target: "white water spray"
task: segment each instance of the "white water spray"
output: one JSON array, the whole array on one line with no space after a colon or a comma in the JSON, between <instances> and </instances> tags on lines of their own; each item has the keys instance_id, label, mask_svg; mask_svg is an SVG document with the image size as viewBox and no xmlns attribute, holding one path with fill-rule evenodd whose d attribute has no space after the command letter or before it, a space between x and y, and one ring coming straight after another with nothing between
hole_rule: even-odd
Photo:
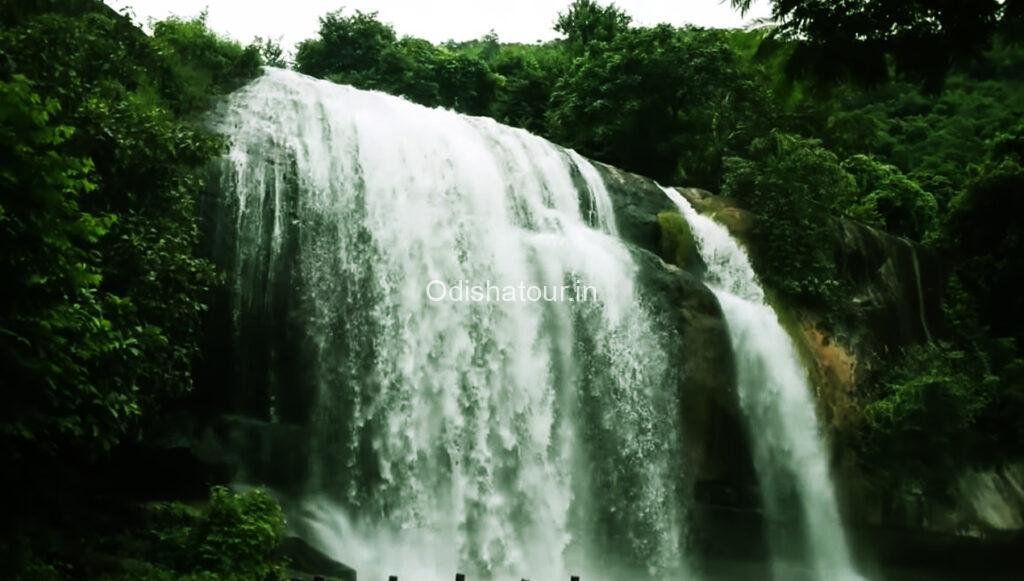
<instances>
[{"instance_id":1,"label":"white water spray","mask_svg":"<svg viewBox=\"0 0 1024 581\"><path fill-rule=\"evenodd\" d=\"M356 568L361 579L451 579L457 570L476 578L567 579L571 572L599 580L615 567L665 580L685 572L676 374L635 284L637 269L626 247L616 237L611 204L598 172L583 158L518 129L270 68L263 76L230 97L218 125L232 143L224 164L225 204L237 231L233 249L235 323L265 314L258 306L286 301L302 312L300 340L312 354L300 371L316 385L305 527L332 556ZM579 282L597 290L598 302L457 303L429 301L425 286L431 281L556 286ZM290 389L286 376L277 389Z\"/></svg>"}]
</instances>

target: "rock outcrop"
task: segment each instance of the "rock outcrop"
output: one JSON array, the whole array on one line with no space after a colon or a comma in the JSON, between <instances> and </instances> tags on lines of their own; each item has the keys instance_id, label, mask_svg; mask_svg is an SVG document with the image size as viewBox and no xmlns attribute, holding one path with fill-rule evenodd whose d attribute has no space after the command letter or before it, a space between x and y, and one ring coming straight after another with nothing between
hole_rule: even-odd
<instances>
[{"instance_id":1,"label":"rock outcrop","mask_svg":"<svg viewBox=\"0 0 1024 581\"><path fill-rule=\"evenodd\" d=\"M815 386L821 421L830 434L837 479L851 535L868 560L912 566L927 564L930 559L1007 560L1024 525L1024 487L1019 467L963 474L952 498L929 498L920 493L898 498L879 490L862 473L848 437L862 422L860 403L863 391L895 350L943 337L945 330L941 307L947 273L940 257L920 245L844 218L836 218L836 258L840 276L852 293L852 316L838 322L811 308L774 299L778 311L805 357ZM686 412L688 445L693 446L697 516L706 542L739 542L749 548L763 532L757 525L756 477L752 473L745 429L737 407L731 357L719 308L698 283L703 264L679 264L680 289L668 294L685 321L682 338L689 408ZM602 165L623 238L668 263L677 262L684 241L663 239L669 222L664 213L675 211L653 181ZM731 199L693 188L676 188L698 210L726 226L735 237L750 246L758 217ZM989 540L979 544L978 535Z\"/></svg>"}]
</instances>

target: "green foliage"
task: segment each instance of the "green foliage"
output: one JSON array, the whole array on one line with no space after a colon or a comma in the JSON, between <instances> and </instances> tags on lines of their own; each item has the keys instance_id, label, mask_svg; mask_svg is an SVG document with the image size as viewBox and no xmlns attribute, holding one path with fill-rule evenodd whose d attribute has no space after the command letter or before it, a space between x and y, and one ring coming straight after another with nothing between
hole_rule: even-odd
<instances>
[{"instance_id":1,"label":"green foliage","mask_svg":"<svg viewBox=\"0 0 1024 581\"><path fill-rule=\"evenodd\" d=\"M879 379L876 393L869 394L864 409L868 422L862 434L868 464L889 478L912 478L940 490L967 464L996 464L1024 453L1024 364L1020 351L1023 339L1024 303L1016 290L1024 276L1021 264L1021 194L1024 190L1024 174L1019 153L1019 131L1011 130L991 139L989 155L952 199L937 244L947 255L952 271L943 306L952 342L915 347L893 361Z\"/></svg>"},{"instance_id":2,"label":"green foliage","mask_svg":"<svg viewBox=\"0 0 1024 581\"><path fill-rule=\"evenodd\" d=\"M259 489L236 495L223 487L213 488L211 503L203 523L198 529L201 539L196 548L195 555L207 570L224 573L233 572L237 573L250 572L253 577L267 578L274 573L280 573L279 567L269 563L284 531L284 518L280 507L270 495Z\"/></svg>"},{"instance_id":3,"label":"green foliage","mask_svg":"<svg viewBox=\"0 0 1024 581\"><path fill-rule=\"evenodd\" d=\"M857 185L853 177L843 169L837 157L823 148L820 142L773 131L768 136L754 140L744 158L727 158L723 193L741 200L760 216L754 230L756 260L759 274L770 287L796 300L829 305L839 287L833 246L835 238L833 220L850 205L856 194Z\"/></svg>"},{"instance_id":4,"label":"green foliage","mask_svg":"<svg viewBox=\"0 0 1024 581\"><path fill-rule=\"evenodd\" d=\"M175 91L171 105L177 110L190 111L207 107L213 95L229 92L246 80L256 76L262 63L259 46L243 47L212 32L207 26L205 12L199 16L188 20L173 17L153 23L152 44L171 73L164 80L171 86L166 89Z\"/></svg>"},{"instance_id":5,"label":"green foliage","mask_svg":"<svg viewBox=\"0 0 1024 581\"><path fill-rule=\"evenodd\" d=\"M284 533L285 523L280 506L267 492L257 489L237 494L223 487L214 487L211 491L211 500L202 511L176 502L153 506L150 535L154 540L155 553L151 559L158 565L199 578L272 579L283 578L284 568L274 555Z\"/></svg>"},{"instance_id":6,"label":"green foliage","mask_svg":"<svg viewBox=\"0 0 1024 581\"><path fill-rule=\"evenodd\" d=\"M288 64L283 49L278 41L270 38L265 38L257 36L253 40L252 45L258 53L262 62L266 66L280 68L287 68Z\"/></svg>"},{"instance_id":7,"label":"green foliage","mask_svg":"<svg viewBox=\"0 0 1024 581\"><path fill-rule=\"evenodd\" d=\"M670 263L683 268L691 265L699 256L695 239L689 225L683 216L677 212L661 212L656 216L661 230L662 257Z\"/></svg>"},{"instance_id":8,"label":"green foliage","mask_svg":"<svg viewBox=\"0 0 1024 581\"><path fill-rule=\"evenodd\" d=\"M486 113L495 95L497 80L485 63L479 59L465 55L442 50L436 53L431 64L438 82L437 104L465 113L479 115Z\"/></svg>"},{"instance_id":9,"label":"green foliage","mask_svg":"<svg viewBox=\"0 0 1024 581\"><path fill-rule=\"evenodd\" d=\"M565 12L559 13L554 29L564 35L566 41L572 52L579 53L588 48L593 42L610 42L618 35L627 30L632 20L630 16L613 4L602 6L593 0L574 0Z\"/></svg>"},{"instance_id":10,"label":"green foliage","mask_svg":"<svg viewBox=\"0 0 1024 581\"><path fill-rule=\"evenodd\" d=\"M963 290L958 277L953 276L948 294L946 316L956 330L951 335L952 342L937 342L906 348L889 362L866 395L863 405L865 422L860 435L864 462L873 473L885 479L904 481L910 479L941 493L966 465L990 466L1024 454L1024 363L1013 340L992 339L979 324L970 295Z\"/></svg>"},{"instance_id":11,"label":"green foliage","mask_svg":"<svg viewBox=\"0 0 1024 581\"><path fill-rule=\"evenodd\" d=\"M629 17L617 8L580 0L560 16L557 28L568 37L564 41L534 45L501 44L493 33L477 41L434 45L420 39L398 37L392 27L377 20L376 14L332 12L323 17L317 37L300 43L295 64L300 72L359 87L400 95L424 105L449 107L461 112L485 115L542 134L600 160L665 181L681 181L712 188L719 187L723 156L743 150L753 136L766 130L773 116L767 92L758 86L757 76L729 45L729 35L722 32L668 27L629 29Z\"/></svg>"},{"instance_id":12,"label":"green foliage","mask_svg":"<svg viewBox=\"0 0 1024 581\"><path fill-rule=\"evenodd\" d=\"M196 201L204 165L220 151L220 141L181 116L207 104L215 92L228 90L258 71L258 54L210 33L203 19L157 23L151 39L97 1L84 0L68 4L44 4L12 14L0 34L0 47L14 76L2 82L4 155L2 215L5 287L0 304L4 367L0 387L3 394L2 445L8 457L18 460L41 454L73 453L88 459L100 455L140 427L139 419L189 391L206 291L213 280L212 265L197 256Z\"/></svg>"},{"instance_id":13,"label":"green foliage","mask_svg":"<svg viewBox=\"0 0 1024 581\"><path fill-rule=\"evenodd\" d=\"M977 442L972 440L972 435L980 431L979 420L991 404L999 381L979 362L948 344L933 343L909 348L883 374L878 383L879 391L865 409L867 428L864 439L867 452L873 463L894 472L926 482L935 479L940 481L966 463Z\"/></svg>"},{"instance_id":14,"label":"green foliage","mask_svg":"<svg viewBox=\"0 0 1024 581\"><path fill-rule=\"evenodd\" d=\"M1014 338L1019 345L1024 345L1024 299L1019 290L1024 279L1024 226L1021 221L1024 209L1024 166L1010 158L990 161L956 198L952 201L946 227L944 243L957 263L956 272L968 293L975 298L983 324L997 336Z\"/></svg>"},{"instance_id":15,"label":"green foliage","mask_svg":"<svg viewBox=\"0 0 1024 581\"><path fill-rule=\"evenodd\" d=\"M51 543L43 544L31 554L22 570L11 577L28 581L88 578L109 581L151 580L162 581L212 581L224 579L238 581L285 579L286 564L279 551L285 528L281 506L261 488L243 492L234 492L222 487L213 487L208 501L200 503L162 502L123 505L119 512L103 514L101 519L87 508L77 506L70 540L51 536ZM83 517L95 522L78 523Z\"/></svg>"},{"instance_id":16,"label":"green foliage","mask_svg":"<svg viewBox=\"0 0 1024 581\"><path fill-rule=\"evenodd\" d=\"M716 188L721 174L723 154L743 149L758 125L767 122L765 97L743 70L737 57L719 32L694 29L676 29L663 25L659 27L625 30L606 43L595 42L584 58L576 59L567 73L556 85L548 114L552 137L591 156L665 182L682 182Z\"/></svg>"},{"instance_id":17,"label":"green foliage","mask_svg":"<svg viewBox=\"0 0 1024 581\"><path fill-rule=\"evenodd\" d=\"M555 82L550 72L554 68L547 65L530 51L521 51L504 48L494 57L491 65L498 78L498 87L492 111L495 118L504 123L523 128L535 133L542 133L546 130L545 117Z\"/></svg>"},{"instance_id":18,"label":"green foliage","mask_svg":"<svg viewBox=\"0 0 1024 581\"><path fill-rule=\"evenodd\" d=\"M868 156L856 155L843 162L842 167L855 178L857 185L856 201L849 210L849 214L856 219L896 235L919 241L931 240L937 235L938 209L935 198L918 184L900 172L896 167L882 163Z\"/></svg>"},{"instance_id":19,"label":"green foliage","mask_svg":"<svg viewBox=\"0 0 1024 581\"><path fill-rule=\"evenodd\" d=\"M920 78L932 86L940 85L951 65L979 58L999 31L1009 31L1019 27L1024 15L1024 5L1018 0L975 0L971 2L938 2L923 0L847 0L843 2L828 0L773 0L772 19L777 23L773 35L794 41L795 48L788 62L792 73L808 73L829 81L846 78L871 83L880 83L888 79L891 65L899 73ZM732 5L746 10L751 6L751 0L732 0Z\"/></svg>"},{"instance_id":20,"label":"green foliage","mask_svg":"<svg viewBox=\"0 0 1024 581\"><path fill-rule=\"evenodd\" d=\"M296 68L301 72L366 89L379 90L403 96L427 106L442 106L472 114L485 114L494 99L498 79L480 58L435 46L423 40L411 38L398 39L392 27L377 20L376 13L357 12L351 16L345 16L342 10L321 17L318 38L304 41L299 44L296 56Z\"/></svg>"},{"instance_id":21,"label":"green foliage","mask_svg":"<svg viewBox=\"0 0 1024 581\"><path fill-rule=\"evenodd\" d=\"M5 395L0 427L5 457L18 460L25 449L52 449L57 441L82 440L106 450L121 436L140 410L135 402L134 385L99 375L107 364L118 363L120 351L131 348L131 340L114 328L103 312L119 300L100 292L102 274L97 259L97 244L114 222L113 216L91 214L81 207L82 198L95 194L94 167L90 160L67 153L67 142L75 131L69 126L56 124L52 118L61 110L56 100L40 98L24 76L14 76L9 83L0 81L0 158L5 160L0 176L0 272L5 282L0 309L0 357L5 376L0 381Z\"/></svg>"},{"instance_id":22,"label":"green foliage","mask_svg":"<svg viewBox=\"0 0 1024 581\"><path fill-rule=\"evenodd\" d=\"M378 21L375 13L356 12L351 16L345 16L343 10L331 12L321 18L318 38L306 40L298 44L296 55L296 67L300 72L322 78L332 74L342 82L360 86L369 81L365 77L382 68L386 49L392 47L398 39L391 26Z\"/></svg>"}]
</instances>

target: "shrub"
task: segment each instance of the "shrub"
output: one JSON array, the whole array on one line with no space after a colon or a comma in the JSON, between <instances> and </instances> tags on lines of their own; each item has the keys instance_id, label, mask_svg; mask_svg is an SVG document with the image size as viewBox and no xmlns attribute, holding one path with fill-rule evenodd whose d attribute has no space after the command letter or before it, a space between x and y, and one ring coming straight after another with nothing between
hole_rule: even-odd
<instances>
[{"instance_id":1,"label":"shrub","mask_svg":"<svg viewBox=\"0 0 1024 581\"><path fill-rule=\"evenodd\" d=\"M754 140L744 158L726 159L723 193L744 201L759 217L754 229L754 256L759 275L772 288L798 300L822 304L838 304L831 300L839 286L834 253L834 219L849 205L855 194L856 184L852 176L843 169L835 155L824 149L818 141L773 131L768 136Z\"/></svg>"},{"instance_id":2,"label":"shrub","mask_svg":"<svg viewBox=\"0 0 1024 581\"><path fill-rule=\"evenodd\" d=\"M114 299L99 292L102 277L97 258L97 244L113 224L113 217L86 212L82 207L83 198L96 194L94 167L90 160L67 154L67 141L74 134L73 128L52 121L61 108L55 100L40 98L24 76L15 76L8 82L0 81L0 156L5 160L0 176L0 274L5 282L0 305L0 361L4 370L0 383L4 393L0 429L5 457L18 460L27 448L53 451L54 443L77 439L107 450L127 429L129 422L139 413L131 387L96 372L126 346L126 338L113 328L103 311Z\"/></svg>"},{"instance_id":3,"label":"shrub","mask_svg":"<svg viewBox=\"0 0 1024 581\"><path fill-rule=\"evenodd\" d=\"M74 451L87 458L101 455L138 426L137 418L190 391L205 293L214 280L212 266L196 254L199 241L196 204L206 163L220 152L220 141L183 117L257 71L258 53L216 36L206 28L204 18L159 22L151 39L97 0L78 0L71 4L49 3L5 17L9 25L0 30L0 51L14 77L3 82L2 133L4 153L2 231L5 289L0 300L4 373L0 381L4 409L0 445L12 447L11 456L25 458Z\"/></svg>"},{"instance_id":4,"label":"shrub","mask_svg":"<svg viewBox=\"0 0 1024 581\"><path fill-rule=\"evenodd\" d=\"M237 493L223 487L213 487L209 505L201 509L177 503L165 503L156 505L152 508L150 520L151 536L157 543L151 560L162 566L195 578L277 579L283 576L284 565L274 554L280 543L286 525L280 506L268 493L260 489Z\"/></svg>"},{"instance_id":5,"label":"shrub","mask_svg":"<svg viewBox=\"0 0 1024 581\"><path fill-rule=\"evenodd\" d=\"M174 109L181 111L192 111L207 107L212 96L231 91L245 81L257 75L262 61L259 45L242 46L211 31L206 24L206 12L195 18L185 20L174 16L153 24L152 42L166 66L170 68L169 85L164 94Z\"/></svg>"},{"instance_id":6,"label":"shrub","mask_svg":"<svg viewBox=\"0 0 1024 581\"><path fill-rule=\"evenodd\" d=\"M892 234L921 242L931 242L937 234L938 216L938 205L934 197L913 180L903 174L894 166L882 163L867 155L855 155L843 162L842 168L854 176L857 183L857 199L848 210L851 216L863 222L885 230Z\"/></svg>"}]
</instances>

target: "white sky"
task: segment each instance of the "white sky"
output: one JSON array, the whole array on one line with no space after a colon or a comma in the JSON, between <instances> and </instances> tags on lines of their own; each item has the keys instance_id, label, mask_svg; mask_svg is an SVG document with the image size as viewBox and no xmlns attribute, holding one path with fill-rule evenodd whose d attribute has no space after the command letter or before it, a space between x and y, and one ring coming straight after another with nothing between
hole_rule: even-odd
<instances>
[{"instance_id":1,"label":"white sky","mask_svg":"<svg viewBox=\"0 0 1024 581\"><path fill-rule=\"evenodd\" d=\"M215 0L104 0L118 11L128 6L137 22L144 24L151 18L160 19L172 14L184 17L195 16L207 7L209 25L216 31L247 43L257 36L279 39L288 51L299 41L314 36L319 26L318 18L328 12L344 6L348 14L357 10L378 12L380 20L392 24L398 34L424 38L433 42L479 38L492 29L506 42L530 42L553 39L556 35L551 26L559 14L572 0ZM769 0L755 0L752 10L744 16L733 10L727 0L616 0L616 4L632 16L637 25L651 25L665 22L677 25L692 24L707 27L739 27L755 19L768 16L770 9ZM609 0L599 0L602 5Z\"/></svg>"}]
</instances>

